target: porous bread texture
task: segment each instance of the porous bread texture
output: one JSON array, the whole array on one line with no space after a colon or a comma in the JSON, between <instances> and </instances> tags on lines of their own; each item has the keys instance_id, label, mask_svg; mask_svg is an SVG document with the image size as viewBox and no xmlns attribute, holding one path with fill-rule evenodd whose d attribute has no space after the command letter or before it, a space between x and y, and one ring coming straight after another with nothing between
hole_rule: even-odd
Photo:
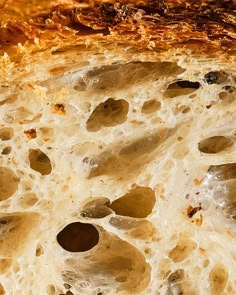
<instances>
[{"instance_id":1,"label":"porous bread texture","mask_svg":"<svg viewBox=\"0 0 236 295\"><path fill-rule=\"evenodd\" d=\"M1 165L0 169L1 225L1 278L2 294L31 294L35 295L84 294L234 294L236 289L234 275L236 268L234 261L236 256L234 244L236 231L234 216L234 195L236 163L235 144L235 61L234 56L229 56L227 61L208 57L201 59L181 54L174 50L162 54L149 51L141 53L133 48L124 48L107 51L92 47L83 52L74 47L61 50L38 52L24 69L25 73L4 77L19 82L17 88L13 82L2 88L0 107L1 127L0 131ZM5 55L1 60L9 67L15 67Z\"/></svg>"},{"instance_id":2,"label":"porous bread texture","mask_svg":"<svg viewBox=\"0 0 236 295\"><path fill-rule=\"evenodd\" d=\"M4 11L12 16L13 23L6 22L10 17L2 16L0 30L1 57L0 122L0 294L13 295L111 295L115 294L164 295L180 294L191 295L236 294L235 267L236 252L234 246L236 237L235 212L235 189L236 173L235 128L236 61L234 45L233 17L226 17L221 8L218 13L228 25L220 23L218 30L225 32L225 38L205 40L205 33L195 32L199 39L193 40L184 47L171 45L169 50L163 50L169 41L158 44L159 34L152 38L151 24L136 43L124 34L119 35L115 30L100 32L89 30L94 25L69 27L72 23L60 24L68 15L55 8L44 24L26 19L38 14L49 14L47 0L31 5L22 0L13 5L11 0L3 4ZM181 32L195 25L190 18L190 24L185 23ZM174 1L166 1L171 10ZM172 39L160 30L160 36ZM180 40L187 39L186 35L180 34ZM75 1L68 1L68 5L75 5ZM231 44L226 51L227 41ZM8 40L14 44L6 45ZM122 19L121 26L127 21ZM211 50L207 53L208 44Z\"/></svg>"}]
</instances>

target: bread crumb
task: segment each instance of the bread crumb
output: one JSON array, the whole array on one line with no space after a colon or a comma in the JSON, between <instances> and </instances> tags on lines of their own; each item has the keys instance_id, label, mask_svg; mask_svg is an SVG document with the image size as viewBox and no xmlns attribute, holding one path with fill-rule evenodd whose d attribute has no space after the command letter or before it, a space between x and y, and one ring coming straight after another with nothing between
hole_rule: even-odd
<instances>
[{"instance_id":1,"label":"bread crumb","mask_svg":"<svg viewBox=\"0 0 236 295\"><path fill-rule=\"evenodd\" d=\"M195 178L194 180L194 184L197 186L198 186L202 183L202 179L200 179L200 180Z\"/></svg>"}]
</instances>

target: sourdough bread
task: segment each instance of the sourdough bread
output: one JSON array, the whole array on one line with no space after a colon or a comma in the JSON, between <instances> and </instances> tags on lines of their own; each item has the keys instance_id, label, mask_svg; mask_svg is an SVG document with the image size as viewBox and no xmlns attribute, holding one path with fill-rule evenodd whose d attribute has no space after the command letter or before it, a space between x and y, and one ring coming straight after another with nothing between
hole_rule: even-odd
<instances>
[{"instance_id":1,"label":"sourdough bread","mask_svg":"<svg viewBox=\"0 0 236 295\"><path fill-rule=\"evenodd\" d=\"M10 0L1 2L0 51L1 74L0 106L0 294L13 295L112 295L116 294L169 295L173 294L198 295L236 294L236 249L236 206L236 137L236 6L234 1L122 1L118 2Z\"/></svg>"}]
</instances>

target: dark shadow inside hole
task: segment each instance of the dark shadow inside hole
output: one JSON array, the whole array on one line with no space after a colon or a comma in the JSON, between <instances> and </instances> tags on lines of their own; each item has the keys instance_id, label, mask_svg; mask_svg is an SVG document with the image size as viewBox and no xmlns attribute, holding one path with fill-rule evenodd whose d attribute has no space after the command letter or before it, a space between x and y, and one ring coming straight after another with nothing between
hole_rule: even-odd
<instances>
[{"instance_id":1,"label":"dark shadow inside hole","mask_svg":"<svg viewBox=\"0 0 236 295\"><path fill-rule=\"evenodd\" d=\"M70 291L68 291L64 294L58 294L61 295L73 295L75 294Z\"/></svg>"},{"instance_id":2,"label":"dark shadow inside hole","mask_svg":"<svg viewBox=\"0 0 236 295\"><path fill-rule=\"evenodd\" d=\"M181 81L176 82L176 85L182 88L189 88L198 89L200 87L200 83L198 82L193 82L185 80Z\"/></svg>"},{"instance_id":3,"label":"dark shadow inside hole","mask_svg":"<svg viewBox=\"0 0 236 295\"><path fill-rule=\"evenodd\" d=\"M199 82L194 82L186 80L181 80L183 81L178 81L173 83L168 86L165 92L165 96L168 98L171 98L176 97L182 95L187 95L191 94L201 87L199 86L201 86Z\"/></svg>"},{"instance_id":4,"label":"dark shadow inside hole","mask_svg":"<svg viewBox=\"0 0 236 295\"><path fill-rule=\"evenodd\" d=\"M208 73L204 76L204 82L210 85L215 84L220 84L226 81L228 77L227 73L226 73L223 71L212 71Z\"/></svg>"},{"instance_id":5,"label":"dark shadow inside hole","mask_svg":"<svg viewBox=\"0 0 236 295\"><path fill-rule=\"evenodd\" d=\"M198 143L198 147L199 151L205 153L209 154L213 154L221 152L226 150L230 147L233 146L233 141L229 138L222 136L212 136L214 137L210 137L203 140Z\"/></svg>"},{"instance_id":6,"label":"dark shadow inside hole","mask_svg":"<svg viewBox=\"0 0 236 295\"><path fill-rule=\"evenodd\" d=\"M7 155L11 152L11 148L12 147L8 146L4 148L1 153L3 155Z\"/></svg>"},{"instance_id":7,"label":"dark shadow inside hole","mask_svg":"<svg viewBox=\"0 0 236 295\"><path fill-rule=\"evenodd\" d=\"M77 222L67 225L62 231L61 230L57 236L57 240L60 246L64 249L70 252L82 252L87 251L91 249L97 245L99 241L99 234L97 230L93 225Z\"/></svg>"},{"instance_id":8,"label":"dark shadow inside hole","mask_svg":"<svg viewBox=\"0 0 236 295\"><path fill-rule=\"evenodd\" d=\"M30 164L31 169L32 169L38 172L43 175L48 175L51 173L52 169L51 161L50 160L48 156L39 149L30 149L29 152L29 156L28 156Z\"/></svg>"}]
</instances>

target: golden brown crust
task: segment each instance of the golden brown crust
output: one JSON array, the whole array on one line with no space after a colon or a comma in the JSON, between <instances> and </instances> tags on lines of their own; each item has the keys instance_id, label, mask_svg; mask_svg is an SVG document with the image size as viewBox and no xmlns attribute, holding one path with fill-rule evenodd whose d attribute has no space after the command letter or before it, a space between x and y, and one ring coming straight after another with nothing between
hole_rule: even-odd
<instances>
[{"instance_id":1,"label":"golden brown crust","mask_svg":"<svg viewBox=\"0 0 236 295\"><path fill-rule=\"evenodd\" d=\"M50 41L52 46L60 40L72 39L79 43L84 42L87 36L99 34L100 43L105 41L128 45L138 45L145 48L151 48L156 50L183 47L205 52L224 51L236 53L236 5L234 0L209 1L158 0L142 1L124 0L109 2L69 1L60 4L59 0L52 2L35 0L33 5L31 1L22 0L17 2L10 0L2 4L0 20L0 40L1 52L7 52L20 43L34 43L36 39Z\"/></svg>"}]
</instances>

